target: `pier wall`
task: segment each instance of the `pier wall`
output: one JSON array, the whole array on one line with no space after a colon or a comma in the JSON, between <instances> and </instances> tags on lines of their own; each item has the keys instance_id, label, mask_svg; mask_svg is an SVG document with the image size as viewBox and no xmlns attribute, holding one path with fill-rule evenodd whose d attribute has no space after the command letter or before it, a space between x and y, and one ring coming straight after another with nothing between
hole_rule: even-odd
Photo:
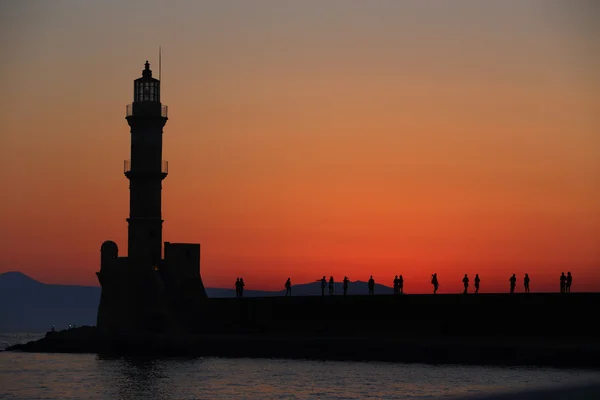
<instances>
[{"instance_id":1,"label":"pier wall","mask_svg":"<svg viewBox=\"0 0 600 400\"><path fill-rule=\"evenodd\" d=\"M193 323L193 331L200 333L286 333L315 335L354 336L512 336L518 337L527 336L577 336L600 337L600 331L595 310L600 303L600 293L575 293L565 294L534 294L426 295L326 296L208 299L202 310Z\"/></svg>"}]
</instances>

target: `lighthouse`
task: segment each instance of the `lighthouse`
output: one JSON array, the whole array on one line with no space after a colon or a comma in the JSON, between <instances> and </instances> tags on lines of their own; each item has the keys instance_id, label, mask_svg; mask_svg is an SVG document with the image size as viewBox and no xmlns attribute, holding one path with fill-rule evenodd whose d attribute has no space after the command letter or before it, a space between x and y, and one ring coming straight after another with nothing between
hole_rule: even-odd
<instances>
[{"instance_id":1,"label":"lighthouse","mask_svg":"<svg viewBox=\"0 0 600 400\"><path fill-rule=\"evenodd\" d=\"M161 262L162 252L162 228L163 222L161 212L162 182L168 175L168 163L162 159L163 129L168 119L166 105L162 105L160 94L160 81L152 76L150 64L146 61L142 76L134 81L133 94L133 102L126 108L126 118L130 127L131 139L130 159L124 161L124 174L129 179L130 201L128 224L128 255L130 262L140 269L151 268L158 269Z\"/></svg>"},{"instance_id":2,"label":"lighthouse","mask_svg":"<svg viewBox=\"0 0 600 400\"><path fill-rule=\"evenodd\" d=\"M141 77L133 81L133 102L126 106L126 119L131 131L130 158L124 162L124 173L129 182L130 199L129 204L127 256L119 256L119 246L112 240L105 241L100 248L100 271L96 273L102 288L97 320L98 332L106 336L115 336L127 334L192 331L198 327L198 316L207 298L200 274L200 243L178 243L164 242L163 250L162 183L168 174L168 164L162 157L163 130L168 119L167 106L162 104L160 80L153 77L149 62L145 62Z\"/></svg>"}]
</instances>

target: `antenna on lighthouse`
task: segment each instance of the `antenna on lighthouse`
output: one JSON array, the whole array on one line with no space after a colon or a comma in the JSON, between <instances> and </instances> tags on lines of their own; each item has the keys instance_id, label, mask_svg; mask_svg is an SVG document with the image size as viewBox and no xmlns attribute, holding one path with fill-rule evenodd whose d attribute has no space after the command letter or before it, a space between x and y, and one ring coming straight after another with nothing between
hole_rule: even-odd
<instances>
[{"instance_id":1,"label":"antenna on lighthouse","mask_svg":"<svg viewBox=\"0 0 600 400\"><path fill-rule=\"evenodd\" d=\"M159 46L159 82L161 79L161 46Z\"/></svg>"}]
</instances>

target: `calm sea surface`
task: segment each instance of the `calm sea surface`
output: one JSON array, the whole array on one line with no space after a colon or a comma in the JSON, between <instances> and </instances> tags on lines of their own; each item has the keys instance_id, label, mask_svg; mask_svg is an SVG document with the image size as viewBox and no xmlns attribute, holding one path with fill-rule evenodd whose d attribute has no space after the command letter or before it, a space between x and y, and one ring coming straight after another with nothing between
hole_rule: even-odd
<instances>
[{"instance_id":1,"label":"calm sea surface","mask_svg":"<svg viewBox=\"0 0 600 400\"><path fill-rule=\"evenodd\" d=\"M600 372L556 369L442 366L364 362L303 361L270 359L177 358L156 360L104 359L95 355L47 354L34 354L10 352L0 352L0 399L165 399L319 399L422 399L445 398L476 394L488 394L514 389L555 386L600 379ZM40 338L40 334L0 334L0 350L11 344Z\"/></svg>"}]
</instances>

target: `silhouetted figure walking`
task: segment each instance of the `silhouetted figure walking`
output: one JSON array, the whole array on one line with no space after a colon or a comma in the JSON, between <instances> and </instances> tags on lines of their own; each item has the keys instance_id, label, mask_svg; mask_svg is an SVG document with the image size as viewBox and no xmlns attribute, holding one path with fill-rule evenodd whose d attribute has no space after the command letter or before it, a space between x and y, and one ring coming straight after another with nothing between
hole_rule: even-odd
<instances>
[{"instance_id":1,"label":"silhouetted figure walking","mask_svg":"<svg viewBox=\"0 0 600 400\"><path fill-rule=\"evenodd\" d=\"M374 295L374 290L375 282L371 274L369 281L368 280L368 285L369 295Z\"/></svg>"},{"instance_id":2,"label":"silhouetted figure walking","mask_svg":"<svg viewBox=\"0 0 600 400\"><path fill-rule=\"evenodd\" d=\"M468 293L469 279L467 275L468 274L465 274L463 280L462 279L464 286L464 290L463 294L467 294Z\"/></svg>"},{"instance_id":3,"label":"silhouetted figure walking","mask_svg":"<svg viewBox=\"0 0 600 400\"><path fill-rule=\"evenodd\" d=\"M327 281L325 276L323 276L322 279L316 281L319 282L320 280L321 284L321 288L322 296L324 296L326 284L327 284Z\"/></svg>"},{"instance_id":4,"label":"silhouetted figure walking","mask_svg":"<svg viewBox=\"0 0 600 400\"><path fill-rule=\"evenodd\" d=\"M524 280L524 287L525 293L530 293L529 282L530 284L530 279L527 273L525 273Z\"/></svg>"},{"instance_id":5,"label":"silhouetted figure walking","mask_svg":"<svg viewBox=\"0 0 600 400\"><path fill-rule=\"evenodd\" d=\"M395 295L399 294L399 286L398 275L396 275L393 281L394 295Z\"/></svg>"},{"instance_id":6,"label":"silhouetted figure walking","mask_svg":"<svg viewBox=\"0 0 600 400\"><path fill-rule=\"evenodd\" d=\"M291 296L291 280L288 276L287 282L286 280L285 285L286 291L285 296Z\"/></svg>"},{"instance_id":7,"label":"silhouetted figure walking","mask_svg":"<svg viewBox=\"0 0 600 400\"><path fill-rule=\"evenodd\" d=\"M572 282L572 277L571 272L569 272L567 273L566 284L566 292L570 294Z\"/></svg>"},{"instance_id":8,"label":"silhouetted figure walking","mask_svg":"<svg viewBox=\"0 0 600 400\"><path fill-rule=\"evenodd\" d=\"M334 294L334 280L333 276L330 276L329 283L329 294L332 295Z\"/></svg>"},{"instance_id":9,"label":"silhouetted figure walking","mask_svg":"<svg viewBox=\"0 0 600 400\"><path fill-rule=\"evenodd\" d=\"M478 275L477 273L474 279L475 291L475 292L473 293L478 294L480 285L480 279Z\"/></svg>"},{"instance_id":10,"label":"silhouetted figure walking","mask_svg":"<svg viewBox=\"0 0 600 400\"><path fill-rule=\"evenodd\" d=\"M343 292L344 296L347 295L348 286L349 280L347 276L345 276L343 280Z\"/></svg>"},{"instance_id":11,"label":"silhouetted figure walking","mask_svg":"<svg viewBox=\"0 0 600 400\"><path fill-rule=\"evenodd\" d=\"M239 298L240 296L240 278L236 278L235 286L236 292L236 298Z\"/></svg>"},{"instance_id":12,"label":"silhouetted figure walking","mask_svg":"<svg viewBox=\"0 0 600 400\"><path fill-rule=\"evenodd\" d=\"M513 294L515 289L516 283L516 276L514 273L510 279L509 278L510 284L510 293Z\"/></svg>"},{"instance_id":13,"label":"silhouetted figure walking","mask_svg":"<svg viewBox=\"0 0 600 400\"><path fill-rule=\"evenodd\" d=\"M433 294L436 294L439 287L439 281L438 283L437 273L433 273L435 274L432 274L432 278L431 283L433 285L434 291L433 289Z\"/></svg>"},{"instance_id":14,"label":"silhouetted figure walking","mask_svg":"<svg viewBox=\"0 0 600 400\"><path fill-rule=\"evenodd\" d=\"M564 273L563 271L560 277L560 291L561 293L565 293L566 291L566 281L567 279Z\"/></svg>"},{"instance_id":15,"label":"silhouetted figure walking","mask_svg":"<svg viewBox=\"0 0 600 400\"><path fill-rule=\"evenodd\" d=\"M398 284L399 294L403 294L403 277L401 274L398 279Z\"/></svg>"},{"instance_id":16,"label":"silhouetted figure walking","mask_svg":"<svg viewBox=\"0 0 600 400\"><path fill-rule=\"evenodd\" d=\"M243 297L244 288L245 284L243 278L240 278L240 284L239 282L240 290L240 294L239 296L240 298Z\"/></svg>"}]
</instances>

